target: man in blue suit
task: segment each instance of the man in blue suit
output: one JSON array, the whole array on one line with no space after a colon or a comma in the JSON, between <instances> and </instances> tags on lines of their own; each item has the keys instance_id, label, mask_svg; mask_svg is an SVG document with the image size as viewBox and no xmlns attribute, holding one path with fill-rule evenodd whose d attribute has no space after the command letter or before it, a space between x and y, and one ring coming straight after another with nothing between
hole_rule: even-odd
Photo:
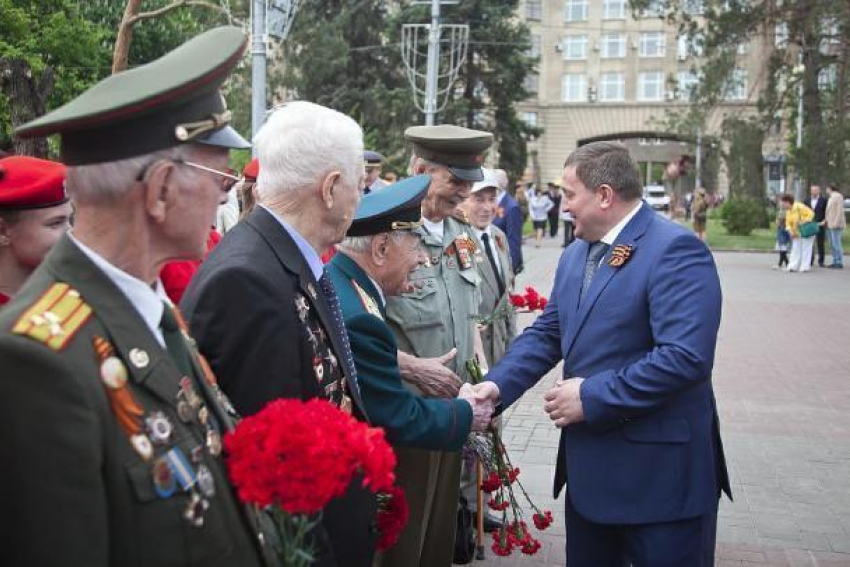
<instances>
[{"instance_id":1,"label":"man in blue suit","mask_svg":"<svg viewBox=\"0 0 850 567\"><path fill-rule=\"evenodd\" d=\"M497 196L497 213L492 223L505 233L507 237L513 270L516 276L524 270L522 250L523 215L518 203L507 191L508 180L506 172L498 168L495 173L499 181L499 186Z\"/></svg>"},{"instance_id":2,"label":"man in blue suit","mask_svg":"<svg viewBox=\"0 0 850 567\"><path fill-rule=\"evenodd\" d=\"M579 148L564 163L565 207L575 216L577 242L561 256L550 301L541 317L518 338L476 393L509 406L563 358L564 374L545 395L545 411L562 431L554 483L556 497L566 483L567 562L572 567L713 566L717 509L721 489L731 497L711 380L722 303L719 281L711 253L691 232L657 216L642 200L638 172L623 144L599 141Z\"/></svg>"}]
</instances>

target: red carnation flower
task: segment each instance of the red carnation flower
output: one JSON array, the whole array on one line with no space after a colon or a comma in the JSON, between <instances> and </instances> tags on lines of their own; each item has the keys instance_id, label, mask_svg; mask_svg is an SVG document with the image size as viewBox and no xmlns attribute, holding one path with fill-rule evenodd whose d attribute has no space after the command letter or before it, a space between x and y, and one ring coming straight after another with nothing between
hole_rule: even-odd
<instances>
[{"instance_id":1,"label":"red carnation flower","mask_svg":"<svg viewBox=\"0 0 850 567\"><path fill-rule=\"evenodd\" d=\"M541 297L539 301L539 308L540 310L544 310L548 302L546 298L545 297Z\"/></svg>"},{"instance_id":2,"label":"red carnation flower","mask_svg":"<svg viewBox=\"0 0 850 567\"><path fill-rule=\"evenodd\" d=\"M487 505L492 509L498 511L502 511L506 510L509 506L510 502L502 498L501 494L497 494L495 497L490 499Z\"/></svg>"},{"instance_id":3,"label":"red carnation flower","mask_svg":"<svg viewBox=\"0 0 850 567\"><path fill-rule=\"evenodd\" d=\"M376 547L380 551L387 550L396 543L402 530L408 521L409 509L403 490L399 486L394 486L387 492L379 494L379 509L376 521L380 537Z\"/></svg>"},{"instance_id":4,"label":"red carnation flower","mask_svg":"<svg viewBox=\"0 0 850 567\"><path fill-rule=\"evenodd\" d=\"M522 308L526 306L525 298L521 295L515 294L509 294L509 298L511 305L517 308Z\"/></svg>"},{"instance_id":5,"label":"red carnation flower","mask_svg":"<svg viewBox=\"0 0 850 567\"><path fill-rule=\"evenodd\" d=\"M527 539L522 543L521 552L527 555L533 555L537 553L541 546L540 542L529 535Z\"/></svg>"},{"instance_id":6,"label":"red carnation flower","mask_svg":"<svg viewBox=\"0 0 850 567\"><path fill-rule=\"evenodd\" d=\"M536 528L540 530L544 530L548 527L553 523L553 517L551 511L545 511L542 513L535 513L533 516L533 521Z\"/></svg>"},{"instance_id":7,"label":"red carnation flower","mask_svg":"<svg viewBox=\"0 0 850 567\"><path fill-rule=\"evenodd\" d=\"M499 489L502 483L502 482L497 473L491 472L486 479L483 480L481 486L483 491L487 493L491 493Z\"/></svg>"},{"instance_id":8,"label":"red carnation flower","mask_svg":"<svg viewBox=\"0 0 850 567\"><path fill-rule=\"evenodd\" d=\"M513 548L514 544L505 529L497 529L492 532L494 541L491 547L494 553L500 556L509 556Z\"/></svg>"}]
</instances>

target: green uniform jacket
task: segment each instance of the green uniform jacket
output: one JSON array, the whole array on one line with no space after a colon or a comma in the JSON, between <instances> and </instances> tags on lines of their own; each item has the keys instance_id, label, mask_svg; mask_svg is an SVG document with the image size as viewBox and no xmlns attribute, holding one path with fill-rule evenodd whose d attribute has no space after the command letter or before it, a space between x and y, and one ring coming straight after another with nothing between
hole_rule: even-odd
<instances>
[{"instance_id":1,"label":"green uniform jacket","mask_svg":"<svg viewBox=\"0 0 850 567\"><path fill-rule=\"evenodd\" d=\"M340 252L335 255L327 268L339 298L350 342L364 404L373 424L385 428L388 440L395 445L442 451L457 451L463 446L471 427L472 411L469 403L459 399L426 399L414 394L403 385L397 361L397 346L391 330L384 320L386 313L380 293L362 268L351 258Z\"/></svg>"},{"instance_id":2,"label":"green uniform jacket","mask_svg":"<svg viewBox=\"0 0 850 567\"><path fill-rule=\"evenodd\" d=\"M387 319L401 350L419 357L433 357L442 355L456 347L457 355L450 364L451 369L462 378L466 376L465 364L474 354L473 330L479 313L481 279L476 265L484 260L481 245L470 226L451 217L444 220L444 234L442 240L428 232L424 226L416 230L422 237L423 248L428 257L428 264L417 268L410 277L415 289L400 296L387 298ZM477 252L471 254L469 267L464 268L458 257L455 242L465 233L477 247Z\"/></svg>"},{"instance_id":3,"label":"green uniform jacket","mask_svg":"<svg viewBox=\"0 0 850 567\"><path fill-rule=\"evenodd\" d=\"M0 415L0 444L4 455L0 475L0 565L35 567L148 567L229 566L252 567L262 565L257 537L228 483L222 458L213 455L196 411L184 422L178 416L177 404L182 374L123 293L66 235L0 316L0 397L5 403ZM161 411L173 427L172 435L161 444L153 446L153 457L146 461L134 450L118 421L101 375L102 364L94 345L96 337L100 345L109 344L127 371L126 389L147 417ZM157 459L176 447L186 456L193 471L208 467L216 488L199 528L183 518L191 497L178 486L171 495L157 496L152 469ZM224 401L205 380L192 379L193 389L222 430L232 425L232 419L223 409ZM198 359L192 361L198 373Z\"/></svg>"}]
</instances>

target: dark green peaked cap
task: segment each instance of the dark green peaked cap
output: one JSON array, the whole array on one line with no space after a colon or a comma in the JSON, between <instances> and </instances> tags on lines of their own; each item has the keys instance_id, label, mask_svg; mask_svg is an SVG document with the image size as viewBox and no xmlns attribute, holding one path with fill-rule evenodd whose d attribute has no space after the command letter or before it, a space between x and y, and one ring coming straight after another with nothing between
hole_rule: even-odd
<instances>
[{"instance_id":1,"label":"dark green peaked cap","mask_svg":"<svg viewBox=\"0 0 850 567\"><path fill-rule=\"evenodd\" d=\"M155 61L111 76L98 83L70 102L48 114L18 128L16 132L19 137L35 137L60 133L62 161L68 165L82 165L121 160L191 142L235 148L249 147L248 143L227 125L231 118L218 89L239 61L246 46L246 36L241 29L234 27L219 27L201 34Z\"/></svg>"},{"instance_id":2,"label":"dark green peaked cap","mask_svg":"<svg viewBox=\"0 0 850 567\"><path fill-rule=\"evenodd\" d=\"M455 176L461 179L471 181L479 181L484 178L481 169L484 159L483 153L492 145L493 137L492 133L475 130L453 125L438 125L434 126L416 126L407 128L404 134L405 138L413 143L415 155L425 160L446 166Z\"/></svg>"},{"instance_id":3,"label":"dark green peaked cap","mask_svg":"<svg viewBox=\"0 0 850 567\"><path fill-rule=\"evenodd\" d=\"M412 230L422 225L421 204L425 197L430 183L430 177L426 175L419 175L405 179L376 191L370 193L362 197L351 226L347 232L347 236L355 237L376 234L398 230Z\"/></svg>"}]
</instances>

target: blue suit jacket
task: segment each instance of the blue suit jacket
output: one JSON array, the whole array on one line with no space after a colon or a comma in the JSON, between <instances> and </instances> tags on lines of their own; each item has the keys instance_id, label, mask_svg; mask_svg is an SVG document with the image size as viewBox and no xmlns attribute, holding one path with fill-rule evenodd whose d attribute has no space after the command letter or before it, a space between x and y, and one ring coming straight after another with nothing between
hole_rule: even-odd
<instances>
[{"instance_id":1,"label":"blue suit jacket","mask_svg":"<svg viewBox=\"0 0 850 567\"><path fill-rule=\"evenodd\" d=\"M585 377L580 393L586 421L563 428L555 477L555 497L567 482L569 499L575 510L594 523L637 524L672 521L702 515L716 510L720 487L731 496L721 442L711 378L721 307L721 289L711 253L691 232L656 215L645 203L623 230L614 245L632 245L631 257L619 269L609 265L610 250L580 303L579 296L589 244L580 240L568 247L560 259L549 304L535 323L516 339L506 356L487 375L498 384L505 407L512 403L563 358L565 376Z\"/></svg>"},{"instance_id":2,"label":"blue suit jacket","mask_svg":"<svg viewBox=\"0 0 850 567\"><path fill-rule=\"evenodd\" d=\"M494 219L493 224L502 230L507 236L513 269L515 274L519 274L523 270L522 241L522 237L523 221L521 209L515 199L510 194L506 193L499 205L503 211L503 215Z\"/></svg>"},{"instance_id":3,"label":"blue suit jacket","mask_svg":"<svg viewBox=\"0 0 850 567\"><path fill-rule=\"evenodd\" d=\"M468 401L457 399L427 399L414 394L403 385L397 361L397 345L391 330L385 322L386 312L377 289L361 267L342 252L336 252L327 269L338 295L353 354L361 395L372 424L385 428L388 440L394 445L439 451L457 451L462 447L469 433L472 421L472 410ZM372 313L355 285L367 295L380 314Z\"/></svg>"}]
</instances>

